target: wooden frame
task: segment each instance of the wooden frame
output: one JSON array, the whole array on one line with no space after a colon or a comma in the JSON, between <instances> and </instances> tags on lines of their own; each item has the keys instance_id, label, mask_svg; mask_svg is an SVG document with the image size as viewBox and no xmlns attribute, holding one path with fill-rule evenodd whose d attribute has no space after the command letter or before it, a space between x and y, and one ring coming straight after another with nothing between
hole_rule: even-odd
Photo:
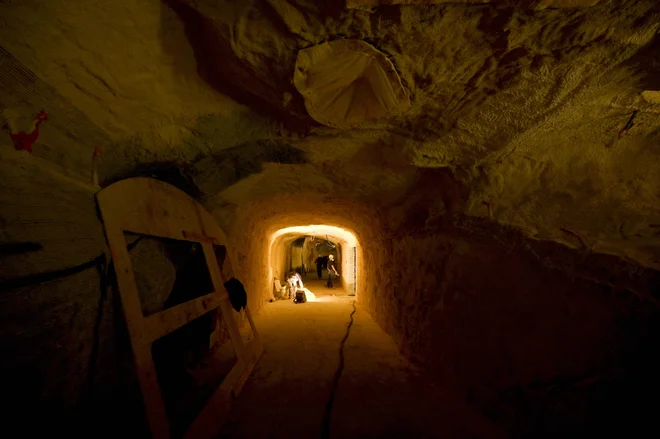
<instances>
[{"instance_id":1,"label":"wooden frame","mask_svg":"<svg viewBox=\"0 0 660 439\"><path fill-rule=\"evenodd\" d=\"M225 279L216 259L213 244L226 246L227 240L224 233L209 212L193 199L173 186L160 181L147 178L131 178L116 183L100 191L96 196L103 221L108 244L115 267L120 296L129 334L149 425L154 439L166 439L170 437L170 429L154 365L151 348L153 342L210 311L219 308L225 321L238 362L228 374L185 434L186 438L210 437L217 432L228 412L232 397L237 397L244 384L263 352L263 346L247 306L245 312L255 338L244 345L224 284ZM197 242L201 244L214 288L214 292L145 317L142 312L141 304L123 232L129 232L158 237ZM230 263L228 251L224 263Z\"/></svg>"}]
</instances>

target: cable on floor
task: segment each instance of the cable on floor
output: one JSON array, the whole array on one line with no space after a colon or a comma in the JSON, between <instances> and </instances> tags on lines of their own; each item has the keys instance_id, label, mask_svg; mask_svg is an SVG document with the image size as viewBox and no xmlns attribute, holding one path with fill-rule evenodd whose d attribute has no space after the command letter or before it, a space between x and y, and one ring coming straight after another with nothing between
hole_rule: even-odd
<instances>
[{"instance_id":1,"label":"cable on floor","mask_svg":"<svg viewBox=\"0 0 660 439\"><path fill-rule=\"evenodd\" d=\"M352 327L354 321L353 316L357 310L356 308L355 301L352 302L353 310L350 315L350 321L346 329L346 333L340 343L339 352L339 363L334 376L332 384L331 391L324 410L322 425L321 439L330 439L330 426L334 401L337 389L344 367L344 345L349 336L351 327Z\"/></svg>"}]
</instances>

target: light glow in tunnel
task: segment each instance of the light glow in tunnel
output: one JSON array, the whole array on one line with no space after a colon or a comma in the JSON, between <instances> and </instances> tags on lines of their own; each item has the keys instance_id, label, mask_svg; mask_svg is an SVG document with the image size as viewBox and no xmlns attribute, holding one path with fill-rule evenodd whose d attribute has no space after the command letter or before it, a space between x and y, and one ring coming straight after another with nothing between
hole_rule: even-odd
<instances>
[{"instance_id":1,"label":"light glow in tunnel","mask_svg":"<svg viewBox=\"0 0 660 439\"><path fill-rule=\"evenodd\" d=\"M283 274L273 270L273 263L274 249L279 238L283 238L288 235L309 236L314 236L324 240L328 237L337 240L342 250L342 256L340 262L340 274L344 287L353 290L348 292L352 295L356 293L356 287L358 280L357 252L358 254L359 243L355 235L350 231L340 227L327 225L303 225L283 228L278 230L271 235L268 246L268 258L270 270L270 279L280 278ZM322 297L320 298L306 287L308 286L305 284L308 302L323 301Z\"/></svg>"}]
</instances>

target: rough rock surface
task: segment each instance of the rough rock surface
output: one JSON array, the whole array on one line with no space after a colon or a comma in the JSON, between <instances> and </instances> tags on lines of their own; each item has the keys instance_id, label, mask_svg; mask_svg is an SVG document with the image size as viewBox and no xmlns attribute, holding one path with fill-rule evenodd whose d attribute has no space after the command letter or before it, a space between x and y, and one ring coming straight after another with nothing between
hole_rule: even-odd
<instances>
[{"instance_id":1,"label":"rough rock surface","mask_svg":"<svg viewBox=\"0 0 660 439\"><path fill-rule=\"evenodd\" d=\"M512 6L539 9L550 8L564 8L589 7L597 4L602 0L347 0L346 4L348 8L371 10L379 6L388 5L421 5L451 3L480 4L485 4L487 3L500 6Z\"/></svg>"},{"instance_id":2,"label":"rough rock surface","mask_svg":"<svg viewBox=\"0 0 660 439\"><path fill-rule=\"evenodd\" d=\"M294 84L305 100L307 111L316 121L335 128L350 128L358 126L364 122L385 118L405 111L411 104L394 67L385 55L361 40L337 40L301 50L298 54L294 76Z\"/></svg>"},{"instance_id":3,"label":"rough rock surface","mask_svg":"<svg viewBox=\"0 0 660 439\"><path fill-rule=\"evenodd\" d=\"M596 251L621 254L648 265L658 266L658 239L653 225L659 223L656 150L659 110L639 93L657 89L660 4L651 0L604 2L494 2L483 4L450 3L382 6L372 14L344 8L343 2L264 0L241 3L174 0L121 4L100 0L43 5L33 14L29 2L3 4L2 47L16 60L4 70L16 72L4 86L3 106L33 111L43 107L52 114L34 154L60 164L69 171L88 176L93 143L106 147L99 177L105 183L132 173L148 175L157 162L190 180L196 173L219 182L205 189L203 180L195 184L211 199L243 175L260 174L251 184L279 186L282 191L296 190L295 174L306 180L303 185L331 187L339 193L357 187L372 200L381 200L383 187L404 194L415 168L446 167L471 190L467 213L484 216L483 199L491 201L496 219L525 229L532 236L573 244L560 227L580 232ZM411 109L398 117L342 131L317 126L293 83L297 53L319 44L346 38L364 40L389 57L410 94ZM244 161L252 145L275 141L290 151L265 162L278 162L311 163L312 175L249 163L235 178L235 160ZM622 139L617 135L635 109L639 110L635 126ZM283 172L291 182L280 184ZM535 10L541 3L553 7Z\"/></svg>"},{"instance_id":4,"label":"rough rock surface","mask_svg":"<svg viewBox=\"0 0 660 439\"><path fill-rule=\"evenodd\" d=\"M651 354L657 343L657 297L660 262L660 103L660 3L655 0L436 2L403 5L388 1L369 11L346 8L345 0L161 1L72 0L43 2L0 2L0 111L26 120L42 109L50 115L31 154L15 151L6 130L0 135L0 216L3 343L13 351L5 378L17 377L12 389L25 391L16 407L31 415L30 401L47 394L38 410L55 414L113 399L105 396L132 391L130 357L116 294L103 295L96 267L106 249L90 183L94 147L104 148L99 170L101 187L135 174L166 180L202 201L228 233L234 273L250 291L271 292L265 238L284 226L327 223L353 232L361 244L359 301L407 354L462 388L475 404L523 437L537 437L533 420L546 415L549 425L569 425L577 409L621 389L655 388L657 366ZM321 44L359 39L384 54L395 69L411 103L408 111L341 130L317 123L294 82L298 54ZM594 411L592 419L613 419L620 405ZM250 304L257 311L265 297L251 293ZM522 421L511 414L532 407ZM83 389L94 389L92 399L82 398ZM111 419L130 419L118 409ZM635 396L622 392L621 401L634 401ZM623 130L635 110L634 125Z\"/></svg>"}]
</instances>

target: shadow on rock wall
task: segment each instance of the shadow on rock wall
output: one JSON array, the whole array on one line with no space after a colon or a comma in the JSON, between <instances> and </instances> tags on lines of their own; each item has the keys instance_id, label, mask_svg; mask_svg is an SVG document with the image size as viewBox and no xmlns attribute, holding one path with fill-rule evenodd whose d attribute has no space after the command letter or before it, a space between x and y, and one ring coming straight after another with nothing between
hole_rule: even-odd
<instances>
[{"instance_id":1,"label":"shadow on rock wall","mask_svg":"<svg viewBox=\"0 0 660 439\"><path fill-rule=\"evenodd\" d=\"M3 387L11 397L11 405L4 414L9 422L8 428L27 437L57 432L76 437L93 435L99 437L117 437L130 430L134 434L148 434L127 331L112 269L103 258L96 265L43 282L35 282L3 291L0 297L0 317L4 323L0 336L2 345L10 354L2 364ZM135 242L128 245L130 252Z\"/></svg>"},{"instance_id":2,"label":"shadow on rock wall","mask_svg":"<svg viewBox=\"0 0 660 439\"><path fill-rule=\"evenodd\" d=\"M391 207L390 218L390 226L396 235L405 235L425 228L427 224L438 222L442 223L464 212L469 198L470 191L469 187L455 179L450 168L422 168L417 170L417 181L408 191L405 197L398 203Z\"/></svg>"},{"instance_id":3,"label":"shadow on rock wall","mask_svg":"<svg viewBox=\"0 0 660 439\"><path fill-rule=\"evenodd\" d=\"M247 142L238 146L215 152L210 155L201 157L191 163L180 161L168 161L141 163L127 170L119 172L104 179L101 185L106 186L123 179L137 177L147 177L157 179L173 185L197 200L204 200L220 192L226 188L251 175L261 172L265 163L298 164L303 164L308 162L304 152L287 144L268 139Z\"/></svg>"},{"instance_id":4,"label":"shadow on rock wall","mask_svg":"<svg viewBox=\"0 0 660 439\"><path fill-rule=\"evenodd\" d=\"M660 33L650 42L629 59L621 64L632 70L638 77L638 85L640 92L644 90L656 90L660 89L660 58L657 56L660 51ZM648 13L648 16L639 19L637 25L640 26L647 25L646 19L652 19L653 15ZM660 11L660 3L656 8Z\"/></svg>"},{"instance_id":5,"label":"shadow on rock wall","mask_svg":"<svg viewBox=\"0 0 660 439\"><path fill-rule=\"evenodd\" d=\"M484 219L460 218L452 224L430 225L392 236L390 251L380 253L389 261L379 261L379 266L397 267L388 275L387 288L381 288L380 302L395 305L376 314L384 327L393 327L400 346L408 356L425 364L432 373L467 396L468 400L514 437L553 438L588 433L616 432L627 437L658 427L650 424L659 405L654 399L660 389L657 339L660 335L659 315L660 273L631 264L615 256L584 255L559 244L527 239L518 231ZM392 292L406 291L405 298Z\"/></svg>"},{"instance_id":6,"label":"shadow on rock wall","mask_svg":"<svg viewBox=\"0 0 660 439\"><path fill-rule=\"evenodd\" d=\"M242 104L283 123L287 129L298 132L307 132L310 126L317 124L307 115L302 98L289 81L274 85L267 83L255 73L254 68L248 61L239 57L232 46L233 31L230 25L224 25L196 9L184 0L162 0L162 8L169 8L175 12L184 24L186 36L195 54L198 75L214 89ZM171 42L163 39L164 49L174 54L176 63L187 62L178 58ZM291 101L285 104L283 92L288 90L292 97ZM179 66L183 72L189 70L187 66ZM226 11L229 17L233 12ZM291 77L293 73L293 66L291 66ZM279 34L272 37L277 39Z\"/></svg>"}]
</instances>

